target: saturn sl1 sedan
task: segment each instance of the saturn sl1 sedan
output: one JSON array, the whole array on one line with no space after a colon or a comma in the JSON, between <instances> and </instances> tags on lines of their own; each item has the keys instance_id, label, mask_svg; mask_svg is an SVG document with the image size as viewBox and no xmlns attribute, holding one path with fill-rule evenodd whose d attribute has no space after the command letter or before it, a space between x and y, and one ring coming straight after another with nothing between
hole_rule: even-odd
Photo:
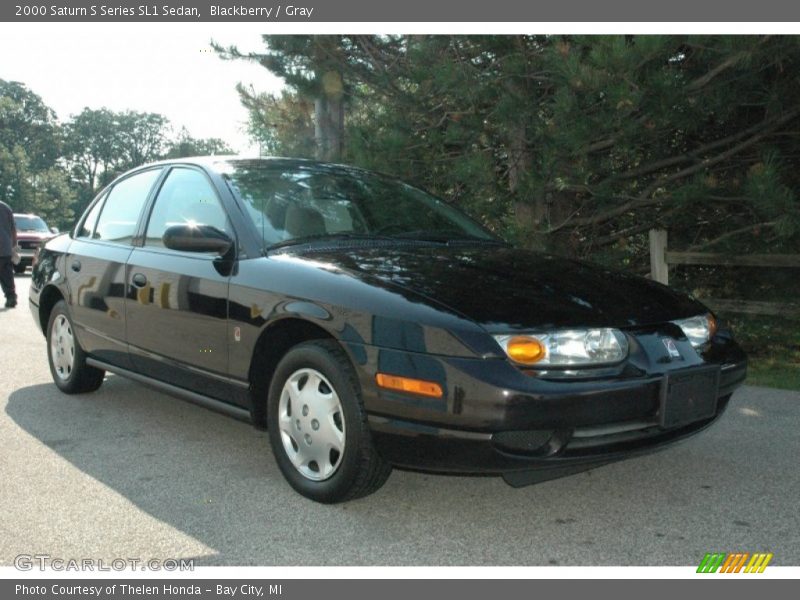
<instances>
[{"instance_id":1,"label":"saturn sl1 sedan","mask_svg":"<svg viewBox=\"0 0 800 600\"><path fill-rule=\"evenodd\" d=\"M581 262L512 248L451 205L396 179L350 167L298 160L209 157L161 162L138 168L119 177L96 197L72 231L48 242L40 253L32 278L30 307L47 340L49 364L56 386L68 394L96 391L109 371L267 428L276 463L292 488L310 499L330 503L366 496L381 487L394 467L449 473L498 474L514 487L552 479L652 450L703 430L723 413L735 388L745 379L746 358L728 332L700 302L652 281Z\"/></svg>"}]
</instances>

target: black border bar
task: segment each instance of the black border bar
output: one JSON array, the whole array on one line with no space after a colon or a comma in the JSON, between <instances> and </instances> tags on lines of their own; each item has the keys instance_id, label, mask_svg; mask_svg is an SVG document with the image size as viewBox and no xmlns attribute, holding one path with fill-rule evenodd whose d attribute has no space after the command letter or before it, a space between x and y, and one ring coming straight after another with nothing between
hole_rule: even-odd
<instances>
[{"instance_id":1,"label":"black border bar","mask_svg":"<svg viewBox=\"0 0 800 600\"><path fill-rule=\"evenodd\" d=\"M230 0L110 0L4 0L0 5L0 21L21 22L274 22L310 23L355 22L486 22L693 22L716 23L751 22L800 22L800 3L783 0L761 0L757 2L741 0L505 0L405 0L401 2L374 0Z\"/></svg>"}]
</instances>

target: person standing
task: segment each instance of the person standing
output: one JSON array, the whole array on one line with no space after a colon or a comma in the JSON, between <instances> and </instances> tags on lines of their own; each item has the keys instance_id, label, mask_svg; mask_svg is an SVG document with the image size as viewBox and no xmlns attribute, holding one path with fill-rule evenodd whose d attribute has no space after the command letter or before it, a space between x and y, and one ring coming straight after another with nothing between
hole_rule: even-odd
<instances>
[{"instance_id":1,"label":"person standing","mask_svg":"<svg viewBox=\"0 0 800 600\"><path fill-rule=\"evenodd\" d=\"M14 277L14 270L12 262L13 251L17 244L17 234L12 209L5 202L0 201L0 285L6 298L5 308L14 308L17 304L17 298Z\"/></svg>"}]
</instances>

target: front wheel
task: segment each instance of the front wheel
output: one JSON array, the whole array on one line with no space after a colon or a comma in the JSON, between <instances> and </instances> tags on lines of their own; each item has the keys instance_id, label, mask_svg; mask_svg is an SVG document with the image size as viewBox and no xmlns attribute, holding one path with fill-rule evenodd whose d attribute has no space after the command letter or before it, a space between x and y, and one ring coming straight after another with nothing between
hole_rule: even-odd
<instances>
[{"instance_id":1,"label":"front wheel","mask_svg":"<svg viewBox=\"0 0 800 600\"><path fill-rule=\"evenodd\" d=\"M74 332L74 328L68 312L66 303L62 300L55 304L50 314L47 331L47 342L49 365L54 382L61 391L68 394L86 393L97 390L103 382L105 371L86 364L86 354L80 346Z\"/></svg>"},{"instance_id":2,"label":"front wheel","mask_svg":"<svg viewBox=\"0 0 800 600\"><path fill-rule=\"evenodd\" d=\"M373 445L360 395L360 387L348 357L335 341L320 340L301 344L290 350L279 363L272 378L268 397L267 418L270 441L277 464L290 485L301 494L317 502L334 503L366 496L377 490L386 482L392 467L378 454Z\"/></svg>"}]
</instances>

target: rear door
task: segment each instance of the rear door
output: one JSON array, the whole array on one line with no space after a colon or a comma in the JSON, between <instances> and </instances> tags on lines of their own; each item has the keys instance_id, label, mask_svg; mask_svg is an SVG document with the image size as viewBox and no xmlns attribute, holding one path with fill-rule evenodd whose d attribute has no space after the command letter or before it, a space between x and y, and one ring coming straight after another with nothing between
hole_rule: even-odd
<instances>
[{"instance_id":1,"label":"rear door","mask_svg":"<svg viewBox=\"0 0 800 600\"><path fill-rule=\"evenodd\" d=\"M161 167L137 172L116 182L110 190L97 200L77 230L66 257L66 274L70 292L71 314L81 346L98 359L126 368L130 367L125 337L125 265L130 254L138 222L155 183L163 171Z\"/></svg>"},{"instance_id":2,"label":"rear door","mask_svg":"<svg viewBox=\"0 0 800 600\"><path fill-rule=\"evenodd\" d=\"M213 226L235 237L232 227L214 186L202 169L182 165L172 167L160 186L148 220L143 246L135 248L128 258L126 273L129 289L126 307L129 349L135 370L159 380L210 396L227 399L228 348L227 343L228 289L232 262L209 253L175 251L164 247L162 236L168 227L189 222Z\"/></svg>"}]
</instances>

